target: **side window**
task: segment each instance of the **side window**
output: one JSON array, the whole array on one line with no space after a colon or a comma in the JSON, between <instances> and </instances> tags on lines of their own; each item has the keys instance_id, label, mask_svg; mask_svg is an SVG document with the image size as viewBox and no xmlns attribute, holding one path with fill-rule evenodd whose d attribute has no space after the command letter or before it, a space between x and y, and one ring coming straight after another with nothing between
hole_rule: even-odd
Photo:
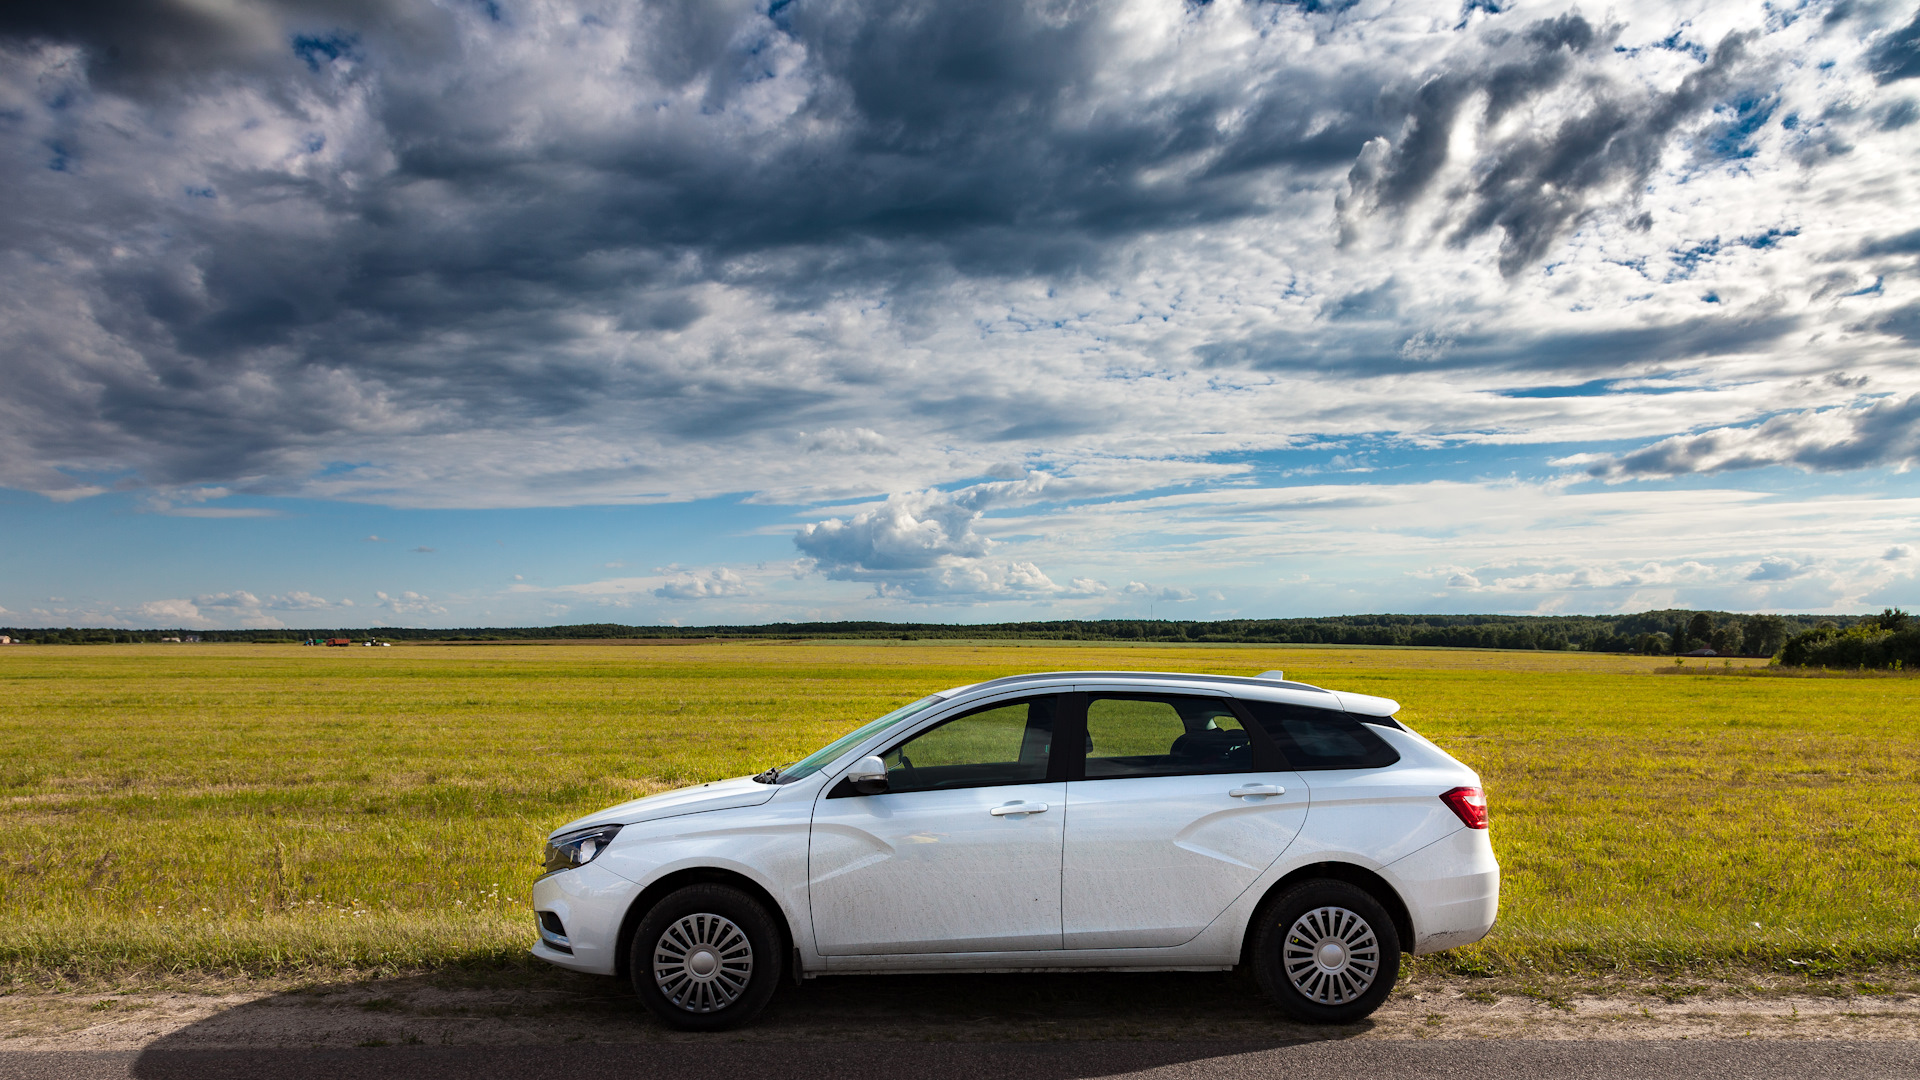
<instances>
[{"instance_id":1,"label":"side window","mask_svg":"<svg viewBox=\"0 0 1920 1080\"><path fill-rule=\"evenodd\" d=\"M1058 697L1044 696L978 709L922 732L884 752L889 793L1044 782Z\"/></svg>"},{"instance_id":2,"label":"side window","mask_svg":"<svg viewBox=\"0 0 1920 1080\"><path fill-rule=\"evenodd\" d=\"M1242 701L1244 705L1273 740L1296 770L1323 770L1385 767L1399 761L1399 755L1388 743L1357 719L1341 711L1274 702Z\"/></svg>"},{"instance_id":3,"label":"side window","mask_svg":"<svg viewBox=\"0 0 1920 1080\"><path fill-rule=\"evenodd\" d=\"M1224 699L1194 696L1158 695L1092 695L1087 699L1086 779L1244 772L1252 770L1250 738Z\"/></svg>"}]
</instances>

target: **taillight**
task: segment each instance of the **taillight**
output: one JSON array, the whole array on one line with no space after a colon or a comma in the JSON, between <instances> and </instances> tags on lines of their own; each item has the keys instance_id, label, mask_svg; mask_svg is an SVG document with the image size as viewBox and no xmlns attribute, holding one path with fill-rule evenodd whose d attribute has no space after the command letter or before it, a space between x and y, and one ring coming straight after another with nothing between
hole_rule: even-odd
<instances>
[{"instance_id":1,"label":"taillight","mask_svg":"<svg viewBox=\"0 0 1920 1080\"><path fill-rule=\"evenodd\" d=\"M1452 789L1439 796L1469 829L1488 829L1488 813L1485 793L1478 787L1465 786Z\"/></svg>"}]
</instances>

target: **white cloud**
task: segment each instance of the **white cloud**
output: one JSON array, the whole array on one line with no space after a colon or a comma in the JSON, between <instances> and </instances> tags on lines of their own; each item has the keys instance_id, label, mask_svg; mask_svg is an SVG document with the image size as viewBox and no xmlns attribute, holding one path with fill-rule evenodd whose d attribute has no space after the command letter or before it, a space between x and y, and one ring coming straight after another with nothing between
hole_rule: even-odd
<instances>
[{"instance_id":1,"label":"white cloud","mask_svg":"<svg viewBox=\"0 0 1920 1080\"><path fill-rule=\"evenodd\" d=\"M876 597L936 600L1106 596L1112 592L1099 580L1084 576L1061 588L1031 561L1004 561L990 558L996 542L975 530L988 510L1109 497L1142 483L1151 486L1192 482L1194 469L1182 463L1107 463L1093 465L1069 477L1033 470L1018 479L978 483L952 491L933 490L889 496L883 503L800 527L792 541L814 570L830 579L874 583ZM1168 586L1162 599L1193 599L1192 591ZM1244 467L1226 466L1206 471L1230 476ZM1148 587L1134 581L1122 592L1135 596Z\"/></svg>"},{"instance_id":2,"label":"white cloud","mask_svg":"<svg viewBox=\"0 0 1920 1080\"><path fill-rule=\"evenodd\" d=\"M1192 590L1173 586L1162 586L1158 587L1137 581L1130 581L1121 591L1124 596L1144 598L1161 602L1183 602L1195 599L1196 595Z\"/></svg>"},{"instance_id":3,"label":"white cloud","mask_svg":"<svg viewBox=\"0 0 1920 1080\"><path fill-rule=\"evenodd\" d=\"M1813 471L1831 472L1883 466L1906 470L1920 458L1920 393L1902 400L1882 399L1862 406L1796 411L1779 415L1751 427L1714 429L1697 434L1672 437L1623 455L1561 459L1566 464L1587 464L1590 475L1613 482L1786 465Z\"/></svg>"},{"instance_id":4,"label":"white cloud","mask_svg":"<svg viewBox=\"0 0 1920 1080\"><path fill-rule=\"evenodd\" d=\"M235 492L226 486L186 486L156 489L141 500L142 508L147 512L169 516L214 519L274 518L284 516L281 511L272 508L215 506L199 505L228 497Z\"/></svg>"},{"instance_id":5,"label":"white cloud","mask_svg":"<svg viewBox=\"0 0 1920 1080\"><path fill-rule=\"evenodd\" d=\"M435 603L430 597L411 590L391 595L383 591L376 592L380 607L397 616L425 616L445 615L449 610L443 605Z\"/></svg>"},{"instance_id":6,"label":"white cloud","mask_svg":"<svg viewBox=\"0 0 1920 1080\"><path fill-rule=\"evenodd\" d=\"M677 575L653 590L653 595L660 598L676 600L697 600L750 595L751 591L742 576L722 566L712 570L704 576L688 573Z\"/></svg>"},{"instance_id":7,"label":"white cloud","mask_svg":"<svg viewBox=\"0 0 1920 1080\"><path fill-rule=\"evenodd\" d=\"M1748 572L1747 581L1782 581L1801 576L1812 569L1811 564L1803 564L1789 558L1779 557L1768 557L1763 559Z\"/></svg>"},{"instance_id":8,"label":"white cloud","mask_svg":"<svg viewBox=\"0 0 1920 1080\"><path fill-rule=\"evenodd\" d=\"M1562 592L1569 591L1637 589L1653 585L1670 585L1683 582L1710 580L1715 572L1708 565L1689 560L1678 564L1646 563L1634 567L1601 565L1553 572L1539 572L1494 578L1480 588L1500 592Z\"/></svg>"},{"instance_id":9,"label":"white cloud","mask_svg":"<svg viewBox=\"0 0 1920 1080\"><path fill-rule=\"evenodd\" d=\"M870 428L858 427L853 429L828 428L815 433L797 432L796 436L805 451L810 453L827 452L842 454L897 454L898 450L884 435Z\"/></svg>"},{"instance_id":10,"label":"white cloud","mask_svg":"<svg viewBox=\"0 0 1920 1080\"><path fill-rule=\"evenodd\" d=\"M351 600L330 601L306 591L294 590L284 595L269 595L263 598L249 590L235 590L196 595L191 599L169 599L142 603L125 612L95 612L98 621L128 625L159 625L197 629L241 628L254 629L277 629L289 625L285 616L296 612L309 619L314 612L344 610L355 606Z\"/></svg>"},{"instance_id":11,"label":"white cloud","mask_svg":"<svg viewBox=\"0 0 1920 1080\"><path fill-rule=\"evenodd\" d=\"M144 617L161 622L168 622L184 626L199 626L201 619L200 609L193 603L185 599L168 599L143 603L136 609Z\"/></svg>"},{"instance_id":12,"label":"white cloud","mask_svg":"<svg viewBox=\"0 0 1920 1080\"><path fill-rule=\"evenodd\" d=\"M803 526L795 536L795 545L830 576L842 575L850 578L931 569L951 560L972 560L985 556L993 544L972 529L989 497L978 488L962 493L927 492L889 497L883 505L859 512L846 519L834 518Z\"/></svg>"},{"instance_id":13,"label":"white cloud","mask_svg":"<svg viewBox=\"0 0 1920 1080\"><path fill-rule=\"evenodd\" d=\"M335 606L326 599L304 591L295 590L282 597L273 597L272 607L288 610L320 610ZM341 600L341 606L352 606L352 600Z\"/></svg>"},{"instance_id":14,"label":"white cloud","mask_svg":"<svg viewBox=\"0 0 1920 1080\"><path fill-rule=\"evenodd\" d=\"M142 603L132 612L110 616L105 620L120 624L131 623L170 628L207 629L231 628L270 629L286 625L279 619L265 613L258 597L243 590L195 596L192 600L170 599Z\"/></svg>"},{"instance_id":15,"label":"white cloud","mask_svg":"<svg viewBox=\"0 0 1920 1080\"><path fill-rule=\"evenodd\" d=\"M999 599L1038 599L1056 592L1058 588L1038 566L1028 561L955 561L909 574L887 575L847 575L845 579L871 581L876 598L911 601L974 604Z\"/></svg>"},{"instance_id":16,"label":"white cloud","mask_svg":"<svg viewBox=\"0 0 1920 1080\"><path fill-rule=\"evenodd\" d=\"M1076 579L1064 590L1031 561L989 559L995 542L975 531L975 524L990 507L1028 505L1043 496L1068 499L1111 491L1111 480L1096 476L1063 478L1035 471L1022 479L981 483L952 492L930 491L891 496L882 504L803 526L794 536L794 543L813 569L830 579L873 583L876 598L973 602L1014 597L1077 596L1106 591L1105 585L1090 578Z\"/></svg>"}]
</instances>

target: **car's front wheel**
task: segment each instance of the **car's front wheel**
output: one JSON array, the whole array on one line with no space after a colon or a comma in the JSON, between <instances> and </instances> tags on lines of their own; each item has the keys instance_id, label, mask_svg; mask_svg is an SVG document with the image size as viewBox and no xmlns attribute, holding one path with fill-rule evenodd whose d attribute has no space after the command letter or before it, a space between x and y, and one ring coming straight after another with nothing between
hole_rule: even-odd
<instances>
[{"instance_id":1,"label":"car's front wheel","mask_svg":"<svg viewBox=\"0 0 1920 1080\"><path fill-rule=\"evenodd\" d=\"M681 888L661 899L642 919L631 943L631 975L638 995L645 1006L669 1026L686 1030L719 1030L745 1024L766 1006L780 980L783 963L778 930L771 915L755 899L737 888L718 884L698 884Z\"/></svg>"},{"instance_id":2,"label":"car's front wheel","mask_svg":"<svg viewBox=\"0 0 1920 1080\"><path fill-rule=\"evenodd\" d=\"M1370 893L1345 881L1313 880L1294 887L1265 906L1258 917L1252 945L1254 974L1269 997L1286 1013L1307 1023L1352 1023L1371 1014L1386 999L1398 977L1401 945L1396 929L1382 905Z\"/></svg>"}]
</instances>

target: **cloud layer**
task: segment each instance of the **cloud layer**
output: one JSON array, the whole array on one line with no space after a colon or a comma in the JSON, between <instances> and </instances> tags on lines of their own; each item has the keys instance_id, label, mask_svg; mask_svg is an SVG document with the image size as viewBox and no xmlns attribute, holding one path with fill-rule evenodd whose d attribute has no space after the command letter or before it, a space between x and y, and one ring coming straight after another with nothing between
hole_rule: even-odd
<instances>
[{"instance_id":1,"label":"cloud layer","mask_svg":"<svg viewBox=\"0 0 1920 1080\"><path fill-rule=\"evenodd\" d=\"M1587 467L1590 475L1610 481L1671 477L1787 465L1812 471L1833 472L1890 466L1905 471L1920 460L1920 394L1900 400L1882 399L1862 406L1787 412L1750 427L1727 427L1666 439L1623 455L1606 458Z\"/></svg>"},{"instance_id":2,"label":"cloud layer","mask_svg":"<svg viewBox=\"0 0 1920 1080\"><path fill-rule=\"evenodd\" d=\"M799 508L765 554L865 597L897 603L1108 603L1125 596L1198 597L1161 559L1183 545L1174 496L1257 487L1295 523L1388 496L1354 487L1278 483L1257 461L1318 446L1451 462L1462 448L1540 447L1528 472L1633 486L1786 466L1829 474L1911 466L1920 406L1920 212L1906 196L1920 151L1920 13L1894 4L1630 3L1598 11L1557 3L1064 3L829 0L542 4L311 0L217 4L86 2L13 5L0 17L0 372L0 485L66 500L133 491L146 514L214 520L269 515L284 496L421 508L660 504L718 496ZM699 565L634 586L660 604L746 604L771 586L736 566ZM1121 504L1166 515L1128 541L1082 533L1072 550L1016 523L1082 520L1090 507ZM1582 568L1490 569L1457 552L1445 581L1575 581ZM442 597L390 590L370 602L393 617L433 618L451 611ZM235 618L278 618L264 601Z\"/></svg>"}]
</instances>

